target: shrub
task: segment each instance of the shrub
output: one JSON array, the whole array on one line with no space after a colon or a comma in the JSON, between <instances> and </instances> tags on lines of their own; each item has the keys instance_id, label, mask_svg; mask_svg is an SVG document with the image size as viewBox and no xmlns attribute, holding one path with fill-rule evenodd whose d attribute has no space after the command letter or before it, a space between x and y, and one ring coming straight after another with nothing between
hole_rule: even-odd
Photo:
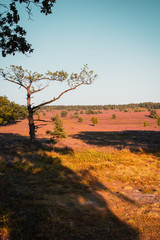
<instances>
[{"instance_id":1,"label":"shrub","mask_svg":"<svg viewBox=\"0 0 160 240\"><path fill-rule=\"evenodd\" d=\"M135 109L135 112L142 112L142 110L140 109Z\"/></svg>"},{"instance_id":2,"label":"shrub","mask_svg":"<svg viewBox=\"0 0 160 240\"><path fill-rule=\"evenodd\" d=\"M23 119L27 117L27 108L23 106L21 106L12 102L11 102L5 97L0 96L0 125L6 124L10 122L13 122L19 119Z\"/></svg>"},{"instance_id":3,"label":"shrub","mask_svg":"<svg viewBox=\"0 0 160 240\"><path fill-rule=\"evenodd\" d=\"M78 122L82 123L83 122L83 118L81 117L79 117L78 120Z\"/></svg>"},{"instance_id":4,"label":"shrub","mask_svg":"<svg viewBox=\"0 0 160 240\"><path fill-rule=\"evenodd\" d=\"M46 114L47 113L43 112L43 116L46 116Z\"/></svg>"},{"instance_id":5,"label":"shrub","mask_svg":"<svg viewBox=\"0 0 160 240\"><path fill-rule=\"evenodd\" d=\"M148 127L146 126L148 125L146 121L144 121L144 127Z\"/></svg>"},{"instance_id":6,"label":"shrub","mask_svg":"<svg viewBox=\"0 0 160 240\"><path fill-rule=\"evenodd\" d=\"M157 114L156 110L152 109L150 112L150 117L156 119L158 118L158 114Z\"/></svg>"},{"instance_id":7,"label":"shrub","mask_svg":"<svg viewBox=\"0 0 160 240\"><path fill-rule=\"evenodd\" d=\"M92 117L91 120L94 126L95 125L99 122L98 121L96 117Z\"/></svg>"},{"instance_id":8,"label":"shrub","mask_svg":"<svg viewBox=\"0 0 160 240\"><path fill-rule=\"evenodd\" d=\"M95 114L102 113L101 111L96 111L92 109L89 109L85 111L85 114L89 114L87 115L91 114Z\"/></svg>"},{"instance_id":9,"label":"shrub","mask_svg":"<svg viewBox=\"0 0 160 240\"><path fill-rule=\"evenodd\" d=\"M85 113L81 110L80 113L81 114Z\"/></svg>"},{"instance_id":10,"label":"shrub","mask_svg":"<svg viewBox=\"0 0 160 240\"><path fill-rule=\"evenodd\" d=\"M61 117L66 117L67 115L67 111L63 110L61 112Z\"/></svg>"},{"instance_id":11,"label":"shrub","mask_svg":"<svg viewBox=\"0 0 160 240\"><path fill-rule=\"evenodd\" d=\"M39 121L40 119L40 115L38 113L37 117Z\"/></svg>"},{"instance_id":12,"label":"shrub","mask_svg":"<svg viewBox=\"0 0 160 240\"><path fill-rule=\"evenodd\" d=\"M116 114L112 114L112 119L116 119Z\"/></svg>"},{"instance_id":13,"label":"shrub","mask_svg":"<svg viewBox=\"0 0 160 240\"><path fill-rule=\"evenodd\" d=\"M157 120L157 125L160 126L160 117L158 117Z\"/></svg>"},{"instance_id":14,"label":"shrub","mask_svg":"<svg viewBox=\"0 0 160 240\"><path fill-rule=\"evenodd\" d=\"M74 114L74 118L79 118L78 113L79 112L75 112Z\"/></svg>"}]
</instances>

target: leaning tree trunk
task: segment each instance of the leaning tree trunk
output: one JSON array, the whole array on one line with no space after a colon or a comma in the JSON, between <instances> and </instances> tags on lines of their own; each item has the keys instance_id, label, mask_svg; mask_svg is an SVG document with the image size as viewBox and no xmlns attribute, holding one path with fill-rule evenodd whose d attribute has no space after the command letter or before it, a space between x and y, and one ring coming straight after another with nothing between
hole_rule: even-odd
<instances>
[{"instance_id":1,"label":"leaning tree trunk","mask_svg":"<svg viewBox=\"0 0 160 240\"><path fill-rule=\"evenodd\" d=\"M33 115L33 111L31 107L32 106L28 106L28 118L29 130L30 140L31 142L35 142L36 139L35 134L35 128Z\"/></svg>"}]
</instances>

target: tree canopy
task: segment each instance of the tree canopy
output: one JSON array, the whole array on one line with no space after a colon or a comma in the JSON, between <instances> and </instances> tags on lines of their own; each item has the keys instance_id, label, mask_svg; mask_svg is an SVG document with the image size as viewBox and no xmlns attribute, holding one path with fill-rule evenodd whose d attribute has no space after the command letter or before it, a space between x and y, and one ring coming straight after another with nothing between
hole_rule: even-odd
<instances>
[{"instance_id":1,"label":"tree canopy","mask_svg":"<svg viewBox=\"0 0 160 240\"><path fill-rule=\"evenodd\" d=\"M3 125L11 122L15 122L16 120L26 118L27 116L27 108L25 106L21 106L17 104L13 103L15 102L10 102L7 98L7 97L0 96L0 125Z\"/></svg>"},{"instance_id":2,"label":"tree canopy","mask_svg":"<svg viewBox=\"0 0 160 240\"><path fill-rule=\"evenodd\" d=\"M54 6L55 0L11 0L7 1L4 1L4 3L0 3L0 46L3 58L7 55L11 54L15 55L16 52L20 52L24 54L33 52L32 45L26 41L26 31L23 27L19 25L20 19L20 14L18 10L18 4L22 4L24 5L29 18L30 20L32 13L32 5L34 5L40 9L40 12L46 15L51 14L53 6Z\"/></svg>"}]
</instances>

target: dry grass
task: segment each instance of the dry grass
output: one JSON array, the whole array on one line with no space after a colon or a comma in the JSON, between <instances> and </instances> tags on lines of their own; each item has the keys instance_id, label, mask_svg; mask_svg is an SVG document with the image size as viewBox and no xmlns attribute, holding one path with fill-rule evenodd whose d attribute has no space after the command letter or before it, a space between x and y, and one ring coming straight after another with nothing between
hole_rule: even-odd
<instances>
[{"instance_id":1,"label":"dry grass","mask_svg":"<svg viewBox=\"0 0 160 240\"><path fill-rule=\"evenodd\" d=\"M43 132L52 125L47 125L41 133L41 142L31 147L27 138L13 133L7 134L7 127L4 133L0 133L0 233L0 239L5 240L28 240L32 239L37 240L113 240L146 240L151 239L155 240L160 239L159 227L160 213L160 188L159 184L160 180L159 167L160 153L158 149L153 147L157 147L159 132L140 132L127 132L125 135L120 132L102 132L100 126L93 127L87 124L87 118L82 125L73 121L76 119L66 119L64 122L69 135L68 139L62 140L55 144L47 143L44 138ZM84 126L84 130L91 131L81 133L78 129ZM116 113L120 122L124 122L120 114ZM69 125L71 120L74 126ZM138 124L138 118L136 118L136 124ZM149 142L152 136L152 144ZM113 121L110 114L110 121Z\"/></svg>"}]
</instances>

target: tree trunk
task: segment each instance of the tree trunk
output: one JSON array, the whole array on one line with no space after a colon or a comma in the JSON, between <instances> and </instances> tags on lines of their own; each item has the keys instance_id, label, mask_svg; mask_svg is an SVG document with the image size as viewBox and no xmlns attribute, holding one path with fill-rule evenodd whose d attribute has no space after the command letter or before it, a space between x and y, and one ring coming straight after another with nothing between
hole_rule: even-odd
<instances>
[{"instance_id":1,"label":"tree trunk","mask_svg":"<svg viewBox=\"0 0 160 240\"><path fill-rule=\"evenodd\" d=\"M32 106L28 106L28 118L29 130L30 140L31 142L35 142L36 139L35 134L35 128L33 116L33 111L31 107Z\"/></svg>"}]
</instances>

